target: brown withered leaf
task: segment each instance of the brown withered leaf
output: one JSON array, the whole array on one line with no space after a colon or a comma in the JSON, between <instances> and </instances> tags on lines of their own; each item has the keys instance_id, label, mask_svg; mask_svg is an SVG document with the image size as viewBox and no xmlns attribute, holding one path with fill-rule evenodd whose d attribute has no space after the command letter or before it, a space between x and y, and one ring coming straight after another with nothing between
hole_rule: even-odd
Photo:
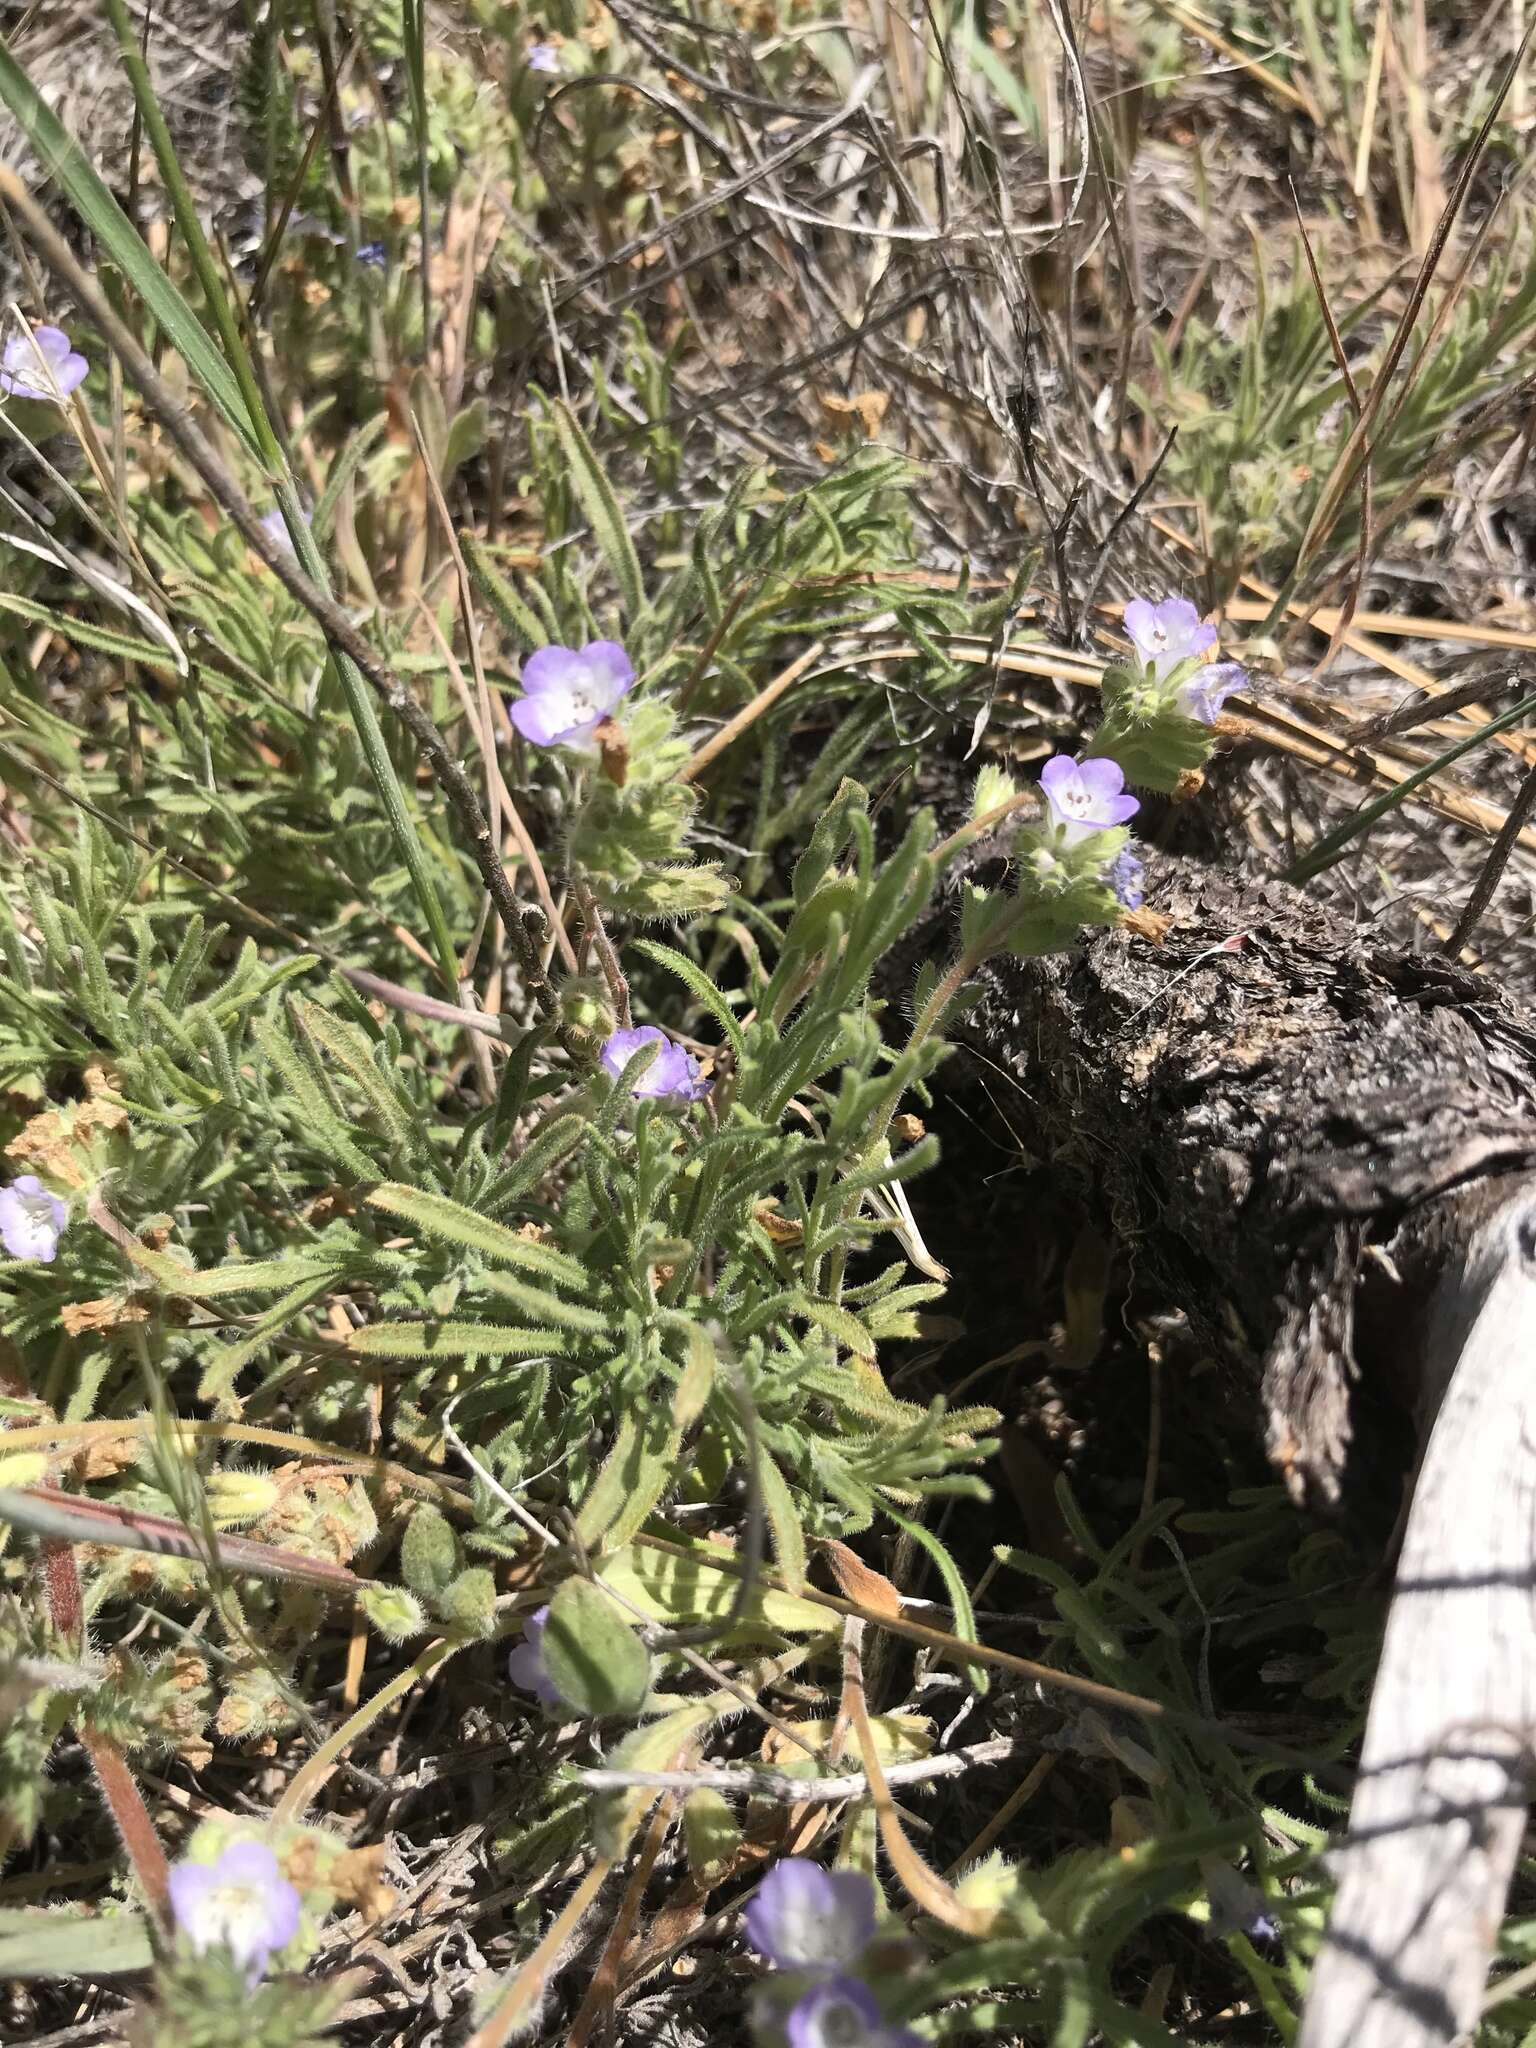
<instances>
[{"instance_id":1,"label":"brown withered leaf","mask_svg":"<svg viewBox=\"0 0 1536 2048\"><path fill-rule=\"evenodd\" d=\"M830 1566L844 1596L884 1618L902 1619L901 1596L888 1577L865 1562L847 1545L835 1539L824 1539L816 1546Z\"/></svg>"},{"instance_id":2,"label":"brown withered leaf","mask_svg":"<svg viewBox=\"0 0 1536 2048\"><path fill-rule=\"evenodd\" d=\"M104 1333L124 1326L146 1322L149 1318L148 1310L141 1304L126 1302L119 1297L109 1296L64 1305L60 1311L60 1321L67 1334L75 1336L91 1333Z\"/></svg>"},{"instance_id":3,"label":"brown withered leaf","mask_svg":"<svg viewBox=\"0 0 1536 2048\"><path fill-rule=\"evenodd\" d=\"M828 393L820 394L820 405L829 418L851 424L856 420L869 440L878 436L890 403L890 394L873 388L847 396Z\"/></svg>"},{"instance_id":4,"label":"brown withered leaf","mask_svg":"<svg viewBox=\"0 0 1536 2048\"><path fill-rule=\"evenodd\" d=\"M602 773L615 787L623 788L627 780L629 757L628 734L618 722L605 717L595 729L594 736L600 749Z\"/></svg>"}]
</instances>

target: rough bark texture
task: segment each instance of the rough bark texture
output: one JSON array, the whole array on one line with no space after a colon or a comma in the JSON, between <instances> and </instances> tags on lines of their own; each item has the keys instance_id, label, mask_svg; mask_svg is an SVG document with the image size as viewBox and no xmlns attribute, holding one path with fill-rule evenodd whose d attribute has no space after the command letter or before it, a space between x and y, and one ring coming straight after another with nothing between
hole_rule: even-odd
<instances>
[{"instance_id":1,"label":"rough bark texture","mask_svg":"<svg viewBox=\"0 0 1536 2048\"><path fill-rule=\"evenodd\" d=\"M1423 1311L1442 1269L1462 1252L1481 1217L1536 1163L1536 1030L1492 986L1434 958L1403 956L1279 883L1233 885L1218 871L1167 857L1150 865L1148 900L1168 922L1160 943L1127 931L1102 933L1068 955L992 964L961 1035L1018 1079L1024 1140L1106 1218L1146 1278L1235 1366L1260 1378L1270 1453L1299 1500L1325 1506L1339 1499L1352 1452L1354 1393L1362 1376L1411 1408L1444 1389L1444 1361L1425 1374Z\"/></svg>"}]
</instances>

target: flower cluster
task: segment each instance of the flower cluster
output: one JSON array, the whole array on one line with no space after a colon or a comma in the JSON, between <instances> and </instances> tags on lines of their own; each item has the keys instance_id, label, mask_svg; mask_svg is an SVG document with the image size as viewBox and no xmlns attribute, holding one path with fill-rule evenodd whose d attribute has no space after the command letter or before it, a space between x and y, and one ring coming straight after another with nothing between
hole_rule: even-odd
<instances>
[{"instance_id":1,"label":"flower cluster","mask_svg":"<svg viewBox=\"0 0 1536 2048\"><path fill-rule=\"evenodd\" d=\"M1175 704L1184 715L1206 725L1213 725L1227 698L1246 687L1247 675L1240 665L1232 661L1208 663L1206 657L1217 641L1216 628L1201 621L1195 606L1186 599L1173 597L1156 604L1139 597L1126 604L1124 627L1148 675L1157 683L1176 677Z\"/></svg>"},{"instance_id":2,"label":"flower cluster","mask_svg":"<svg viewBox=\"0 0 1536 2048\"><path fill-rule=\"evenodd\" d=\"M49 324L11 336L0 353L0 393L25 400L49 401L72 394L88 375L87 358L73 350L66 332Z\"/></svg>"},{"instance_id":3,"label":"flower cluster","mask_svg":"<svg viewBox=\"0 0 1536 2048\"><path fill-rule=\"evenodd\" d=\"M299 1931L303 1905L298 1891L284 1875L274 1850L265 1843L247 1839L232 1843L211 1863L185 1859L171 1870L169 1882L171 1907L176 1927L197 1955L219 1948L228 1950L253 1986L265 1973L272 1956L288 1946Z\"/></svg>"},{"instance_id":4,"label":"flower cluster","mask_svg":"<svg viewBox=\"0 0 1536 2048\"><path fill-rule=\"evenodd\" d=\"M920 2037L910 2030L887 2023L869 1976L869 1953L876 1936L876 1898L870 1879L857 1870L827 1870L807 1858L786 1858L777 1863L759 1887L744 1915L745 1932L752 1946L784 1976L783 1987L771 1986L756 2015L760 2036L778 2032L791 2048L922 2048ZM790 1998L773 1994L782 1987Z\"/></svg>"},{"instance_id":5,"label":"flower cluster","mask_svg":"<svg viewBox=\"0 0 1536 2048\"><path fill-rule=\"evenodd\" d=\"M67 1204L47 1189L35 1175L23 1174L0 1190L0 1242L11 1259L52 1263L67 1220Z\"/></svg>"}]
</instances>

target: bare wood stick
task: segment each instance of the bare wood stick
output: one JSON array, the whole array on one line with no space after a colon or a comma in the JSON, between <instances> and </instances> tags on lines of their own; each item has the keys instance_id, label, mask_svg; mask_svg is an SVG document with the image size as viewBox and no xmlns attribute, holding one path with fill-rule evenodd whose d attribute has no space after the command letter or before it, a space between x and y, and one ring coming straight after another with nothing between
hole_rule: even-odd
<instances>
[{"instance_id":1,"label":"bare wood stick","mask_svg":"<svg viewBox=\"0 0 1536 2048\"><path fill-rule=\"evenodd\" d=\"M1449 1380L1415 1486L1345 1845L1337 1853L1342 1877L1308 1999L1298 2048L1442 2048L1475 2024L1507 1891L1527 1819L1529 1738L1536 1721L1536 1412L1536 1196L1529 1183L1476 1231L1435 1292L1427 1357L1449 1367Z\"/></svg>"}]
</instances>

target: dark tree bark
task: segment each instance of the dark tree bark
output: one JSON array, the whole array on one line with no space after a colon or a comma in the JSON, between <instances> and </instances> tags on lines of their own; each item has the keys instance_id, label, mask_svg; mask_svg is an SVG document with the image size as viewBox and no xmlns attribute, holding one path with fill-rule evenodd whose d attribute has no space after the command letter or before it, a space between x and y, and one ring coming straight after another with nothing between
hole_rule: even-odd
<instances>
[{"instance_id":1,"label":"dark tree bark","mask_svg":"<svg viewBox=\"0 0 1536 2048\"><path fill-rule=\"evenodd\" d=\"M1413 1416L1424 1444L1328 1936L1315 1971L1301 2048L1429 2048L1473 2025L1524 1820L1526 1759L1536 1712L1536 1485L1529 1470L1536 1440L1536 1029L1493 986L1436 959L1402 954L1289 889L1166 858L1149 863L1149 895L1167 929L1100 933L1066 956L993 963L961 1036L1019 1081L1023 1138L1133 1252L1139 1275L1189 1316L1202 1340L1254 1382L1270 1455L1300 1504L1328 1507L1380 1480L1377 1417L1395 1410Z\"/></svg>"}]
</instances>

